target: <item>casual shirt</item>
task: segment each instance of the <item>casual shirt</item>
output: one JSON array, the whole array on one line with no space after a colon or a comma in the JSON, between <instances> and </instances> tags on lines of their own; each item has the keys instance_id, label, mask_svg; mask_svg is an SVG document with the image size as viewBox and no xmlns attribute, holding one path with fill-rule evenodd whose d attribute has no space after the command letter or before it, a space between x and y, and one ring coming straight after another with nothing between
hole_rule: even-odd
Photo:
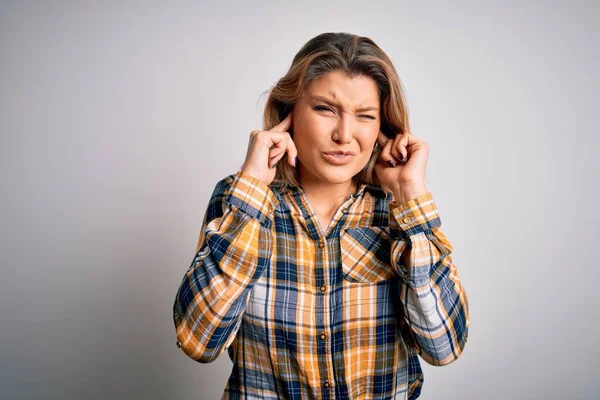
<instances>
[{"instance_id":1,"label":"casual shirt","mask_svg":"<svg viewBox=\"0 0 600 400\"><path fill-rule=\"evenodd\" d=\"M173 308L177 345L187 356L201 363L213 362L226 348L233 365L222 399L414 399L420 396L423 380L419 357L432 365L446 365L460 357L467 340L469 317L467 296L451 257L452 246L440 229L441 221L431 191L400 204L378 185L363 184L337 210L329 227L322 227L303 189L296 186L288 187L276 182L268 185L241 170L218 181L208 204L194 256L177 292ZM401 253L409 251L409 264L405 265Z\"/></svg>"}]
</instances>

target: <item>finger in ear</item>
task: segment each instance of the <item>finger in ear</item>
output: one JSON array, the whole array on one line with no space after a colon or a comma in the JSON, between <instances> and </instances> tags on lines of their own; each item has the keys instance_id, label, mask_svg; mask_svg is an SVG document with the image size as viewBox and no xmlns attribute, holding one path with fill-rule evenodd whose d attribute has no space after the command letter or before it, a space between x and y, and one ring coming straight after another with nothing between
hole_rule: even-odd
<instances>
[{"instance_id":1,"label":"finger in ear","mask_svg":"<svg viewBox=\"0 0 600 400\"><path fill-rule=\"evenodd\" d=\"M382 149L380 153L380 158L384 161L390 165L389 162L393 163L395 166L396 162L391 152L393 149L393 140L388 140L385 145Z\"/></svg>"}]
</instances>

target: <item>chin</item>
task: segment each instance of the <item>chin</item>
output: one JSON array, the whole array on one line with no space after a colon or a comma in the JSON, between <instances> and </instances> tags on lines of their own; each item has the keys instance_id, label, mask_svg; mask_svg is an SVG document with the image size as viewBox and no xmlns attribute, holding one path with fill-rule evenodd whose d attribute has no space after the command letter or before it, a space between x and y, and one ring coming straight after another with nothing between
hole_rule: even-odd
<instances>
[{"instance_id":1,"label":"chin","mask_svg":"<svg viewBox=\"0 0 600 400\"><path fill-rule=\"evenodd\" d=\"M321 176L323 180L333 183L343 183L347 182L353 178L361 170L355 171L352 165L347 165L342 167L338 167L327 165L320 171L319 176Z\"/></svg>"}]
</instances>

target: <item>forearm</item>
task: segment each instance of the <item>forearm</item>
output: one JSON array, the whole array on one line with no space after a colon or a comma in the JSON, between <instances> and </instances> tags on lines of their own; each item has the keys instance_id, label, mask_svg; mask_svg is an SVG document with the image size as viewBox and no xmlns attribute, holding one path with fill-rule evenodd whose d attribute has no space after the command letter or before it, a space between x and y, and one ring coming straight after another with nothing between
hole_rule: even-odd
<instances>
[{"instance_id":1,"label":"forearm","mask_svg":"<svg viewBox=\"0 0 600 400\"><path fill-rule=\"evenodd\" d=\"M399 283L398 290L408 325L417 343L416 348L423 359L431 365L446 365L454 361L461 355L467 340L469 321L469 313L467 295L458 275L458 271L449 254L451 248L445 246L440 238L442 234L439 230L435 233L431 232L418 234L409 238L411 243L402 254L408 254L408 262L403 262L403 269L407 271Z\"/></svg>"},{"instance_id":2,"label":"forearm","mask_svg":"<svg viewBox=\"0 0 600 400\"><path fill-rule=\"evenodd\" d=\"M210 362L217 358L234 338L246 308L247 298L254 284L261 276L272 252L273 240L273 224L272 215L276 200L268 187L257 182L254 178L237 173L233 180L222 181L217 185L206 212L196 250L196 254L179 287L173 307L173 314L177 335L178 346L191 358L200 362Z\"/></svg>"},{"instance_id":3,"label":"forearm","mask_svg":"<svg viewBox=\"0 0 600 400\"><path fill-rule=\"evenodd\" d=\"M244 216L240 210L225 214L220 227L209 225L206 237L206 242L197 255L187 272L177 292L173 310L178 342L184 352L191 358L200 362L210 362L217 358L233 340L246 307L246 299L255 282L260 278L265 266L259 263L258 252L259 242L267 243L266 232L259 227L257 221Z\"/></svg>"},{"instance_id":4,"label":"forearm","mask_svg":"<svg viewBox=\"0 0 600 400\"><path fill-rule=\"evenodd\" d=\"M468 306L466 294L458 276L458 272L450 256L452 249L451 244L439 229L441 221L431 193L426 193L399 204L391 203L389 207L390 215L390 229L392 240L392 263L401 277L398 288L408 326L417 343L415 348L425 361L433 365L445 365L459 357L466 342L469 320Z\"/></svg>"}]
</instances>

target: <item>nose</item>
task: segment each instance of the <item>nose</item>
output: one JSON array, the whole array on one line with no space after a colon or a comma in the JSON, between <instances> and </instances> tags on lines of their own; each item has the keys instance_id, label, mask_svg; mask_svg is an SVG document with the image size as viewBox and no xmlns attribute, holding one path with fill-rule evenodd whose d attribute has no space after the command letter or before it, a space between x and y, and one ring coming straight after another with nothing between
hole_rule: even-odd
<instances>
[{"instance_id":1,"label":"nose","mask_svg":"<svg viewBox=\"0 0 600 400\"><path fill-rule=\"evenodd\" d=\"M346 144L351 142L352 136L352 123L355 118L353 114L346 112L342 111L335 130L333 133L332 138L335 142L342 144Z\"/></svg>"}]
</instances>

